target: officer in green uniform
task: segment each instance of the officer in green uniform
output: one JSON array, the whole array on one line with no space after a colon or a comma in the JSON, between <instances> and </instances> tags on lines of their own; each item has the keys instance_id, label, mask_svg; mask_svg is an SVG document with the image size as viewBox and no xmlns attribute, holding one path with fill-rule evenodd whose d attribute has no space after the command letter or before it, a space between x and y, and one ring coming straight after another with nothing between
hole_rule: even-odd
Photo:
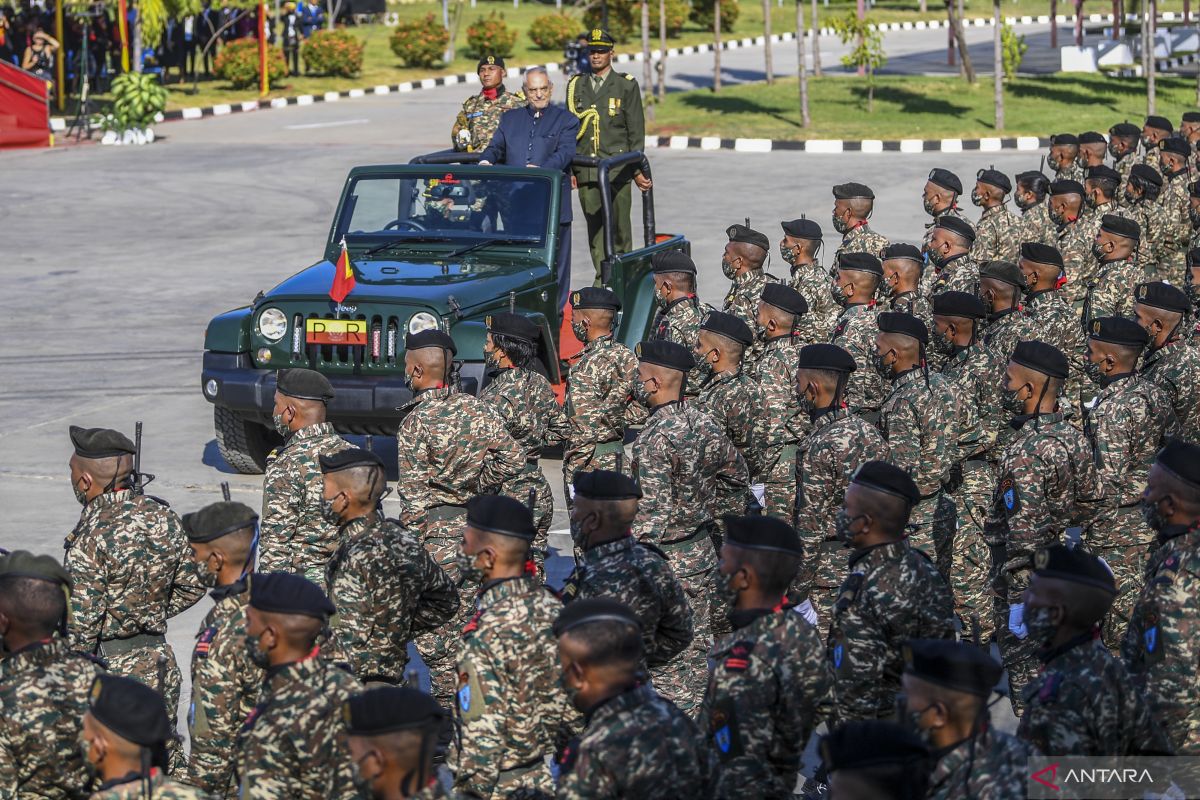
<instances>
[{"instance_id":1,"label":"officer in green uniform","mask_svg":"<svg viewBox=\"0 0 1200 800\"><path fill-rule=\"evenodd\" d=\"M632 76L612 70L614 39L605 31L598 28L591 30L588 43L591 75L580 74L572 77L567 88L567 108L580 119L577 149L579 155L606 157L644 149L645 123L640 86ZM635 163L609 173L616 252L627 252L632 249L631 206L631 180L644 192L651 188L651 182ZM587 227L591 254L596 271L596 286L601 285L601 262L604 256L603 219L597 168L575 168L574 175Z\"/></svg>"}]
</instances>

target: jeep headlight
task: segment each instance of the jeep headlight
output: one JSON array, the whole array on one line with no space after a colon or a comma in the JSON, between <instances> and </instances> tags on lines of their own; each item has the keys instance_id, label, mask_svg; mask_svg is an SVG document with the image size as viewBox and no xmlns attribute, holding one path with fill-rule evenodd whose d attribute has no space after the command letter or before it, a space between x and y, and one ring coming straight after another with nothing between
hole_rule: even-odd
<instances>
[{"instance_id":1,"label":"jeep headlight","mask_svg":"<svg viewBox=\"0 0 1200 800\"><path fill-rule=\"evenodd\" d=\"M258 316L258 331L267 340L273 342L279 341L287 333L288 323L286 315L280 310L276 308L267 308Z\"/></svg>"},{"instance_id":2,"label":"jeep headlight","mask_svg":"<svg viewBox=\"0 0 1200 800\"><path fill-rule=\"evenodd\" d=\"M426 312L418 312L411 317L408 322L407 329L409 334L416 334L424 331L438 328L438 319L433 314Z\"/></svg>"}]
</instances>

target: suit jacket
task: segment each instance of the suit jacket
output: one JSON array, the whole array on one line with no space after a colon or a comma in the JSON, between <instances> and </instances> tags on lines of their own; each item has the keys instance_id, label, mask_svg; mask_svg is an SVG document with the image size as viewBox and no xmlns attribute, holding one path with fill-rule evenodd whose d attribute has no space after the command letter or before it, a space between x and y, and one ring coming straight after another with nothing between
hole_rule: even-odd
<instances>
[{"instance_id":1,"label":"suit jacket","mask_svg":"<svg viewBox=\"0 0 1200 800\"><path fill-rule=\"evenodd\" d=\"M513 166L533 165L562 172L562 188L560 202L560 223L565 224L572 220L570 167L576 151L576 140L579 128L579 119L561 107L550 104L538 114L532 106L513 109L503 114L498 128L488 146L481 152L481 159L493 164Z\"/></svg>"}]
</instances>

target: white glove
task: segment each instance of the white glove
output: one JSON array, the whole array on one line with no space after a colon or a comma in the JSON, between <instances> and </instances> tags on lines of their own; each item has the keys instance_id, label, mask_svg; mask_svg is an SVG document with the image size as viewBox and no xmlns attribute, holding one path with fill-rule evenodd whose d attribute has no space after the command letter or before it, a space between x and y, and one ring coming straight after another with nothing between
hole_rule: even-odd
<instances>
[{"instance_id":1,"label":"white glove","mask_svg":"<svg viewBox=\"0 0 1200 800\"><path fill-rule=\"evenodd\" d=\"M1027 629L1023 620L1024 603L1010 604L1008 627L1011 632L1020 639L1025 639L1028 635Z\"/></svg>"},{"instance_id":2,"label":"white glove","mask_svg":"<svg viewBox=\"0 0 1200 800\"><path fill-rule=\"evenodd\" d=\"M750 485L750 489L757 501L760 507L765 508L765 484L760 483Z\"/></svg>"},{"instance_id":3,"label":"white glove","mask_svg":"<svg viewBox=\"0 0 1200 800\"><path fill-rule=\"evenodd\" d=\"M567 488L568 493L571 500L574 500L575 496L575 490L573 485L569 485L565 488Z\"/></svg>"},{"instance_id":4,"label":"white glove","mask_svg":"<svg viewBox=\"0 0 1200 800\"><path fill-rule=\"evenodd\" d=\"M809 623L815 627L818 623L818 615L810 600L806 599L802 604L795 606L793 610L798 613Z\"/></svg>"}]
</instances>

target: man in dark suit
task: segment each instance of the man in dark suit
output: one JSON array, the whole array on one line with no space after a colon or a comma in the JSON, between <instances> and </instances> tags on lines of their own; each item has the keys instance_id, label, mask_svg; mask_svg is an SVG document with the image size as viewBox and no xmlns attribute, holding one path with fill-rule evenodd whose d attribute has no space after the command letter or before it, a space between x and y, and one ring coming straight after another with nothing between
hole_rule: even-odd
<instances>
[{"instance_id":1,"label":"man in dark suit","mask_svg":"<svg viewBox=\"0 0 1200 800\"><path fill-rule=\"evenodd\" d=\"M525 74L524 92L528 102L527 106L505 112L490 143L481 153L481 165L496 164L545 168L562 171L559 223L558 278L559 288L558 307L563 308L570 285L570 263L572 214L570 168L575 154L579 120L575 115L550 103L553 87L544 68L530 68Z\"/></svg>"}]
</instances>

